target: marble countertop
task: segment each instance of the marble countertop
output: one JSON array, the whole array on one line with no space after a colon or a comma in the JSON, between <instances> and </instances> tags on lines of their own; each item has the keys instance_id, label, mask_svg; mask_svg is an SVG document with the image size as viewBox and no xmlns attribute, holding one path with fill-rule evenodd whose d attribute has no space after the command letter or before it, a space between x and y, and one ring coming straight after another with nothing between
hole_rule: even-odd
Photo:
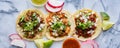
<instances>
[{"instance_id":1,"label":"marble countertop","mask_svg":"<svg viewBox=\"0 0 120 48\"><path fill-rule=\"evenodd\" d=\"M103 12L101 11L107 12L110 16L110 21L114 22L115 23L113 27L110 29L106 31L103 31L98 38L95 39L99 45L99 48L120 48L120 1L118 0L113 0L115 1L111 0L65 0L65 2L64 9L69 11L70 13L74 13L75 11L80 9L83 8L89 8L95 10L97 12ZM20 12L23 10L30 8L35 8L37 7L32 6L32 4L28 1L30 0L0 0L0 48L13 48L10 45L10 41L8 37L10 35L8 34L15 33L16 33L15 23L17 16L19 13ZM26 45L27 43L27 48L36 48L36 47L33 42L31 42L25 41ZM46 9L45 11L44 7L38 7L38 9L42 10L44 14L45 12L46 14ZM57 47L55 48L59 48L61 47Z\"/></svg>"}]
</instances>

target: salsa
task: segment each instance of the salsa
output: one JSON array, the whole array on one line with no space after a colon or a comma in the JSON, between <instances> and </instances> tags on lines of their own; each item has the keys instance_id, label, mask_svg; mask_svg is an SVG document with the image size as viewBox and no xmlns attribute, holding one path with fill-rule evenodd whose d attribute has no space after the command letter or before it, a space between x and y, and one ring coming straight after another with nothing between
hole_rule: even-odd
<instances>
[{"instance_id":1,"label":"salsa","mask_svg":"<svg viewBox=\"0 0 120 48\"><path fill-rule=\"evenodd\" d=\"M63 43L62 48L80 48L81 47L79 41L78 41L74 38L70 38L66 39Z\"/></svg>"}]
</instances>

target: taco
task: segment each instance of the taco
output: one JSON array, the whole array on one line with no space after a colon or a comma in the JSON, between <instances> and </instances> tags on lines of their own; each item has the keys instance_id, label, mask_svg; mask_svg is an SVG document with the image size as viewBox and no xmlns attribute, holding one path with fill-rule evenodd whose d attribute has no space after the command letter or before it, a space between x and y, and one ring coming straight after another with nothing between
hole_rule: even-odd
<instances>
[{"instance_id":1,"label":"taco","mask_svg":"<svg viewBox=\"0 0 120 48\"><path fill-rule=\"evenodd\" d=\"M74 23L73 23L75 27L74 30L73 37L75 37L82 41L86 41L87 40L96 38L100 33L101 31L101 27L102 21L100 16L94 11L90 9L84 9L86 8L79 10L76 12L75 13L72 18L73 18Z\"/></svg>"},{"instance_id":2,"label":"taco","mask_svg":"<svg viewBox=\"0 0 120 48\"><path fill-rule=\"evenodd\" d=\"M18 33L23 39L27 40L32 41L39 38L42 38L46 29L45 18L42 12L36 9L28 9L26 10L25 10L19 14L16 22L16 28Z\"/></svg>"},{"instance_id":3,"label":"taco","mask_svg":"<svg viewBox=\"0 0 120 48\"><path fill-rule=\"evenodd\" d=\"M46 19L47 25L47 30L46 34L47 38L52 40L57 41L63 40L67 37L70 36L72 30L71 29L72 25L71 24L71 20L70 22L71 15L66 11L64 10L60 12L50 13L48 14Z\"/></svg>"}]
</instances>

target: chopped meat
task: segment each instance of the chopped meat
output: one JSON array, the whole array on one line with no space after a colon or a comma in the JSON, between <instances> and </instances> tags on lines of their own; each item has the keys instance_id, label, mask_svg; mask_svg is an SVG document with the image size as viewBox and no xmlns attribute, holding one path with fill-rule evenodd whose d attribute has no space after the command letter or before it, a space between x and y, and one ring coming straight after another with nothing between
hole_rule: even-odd
<instances>
[{"instance_id":1,"label":"chopped meat","mask_svg":"<svg viewBox=\"0 0 120 48\"><path fill-rule=\"evenodd\" d=\"M96 28L96 26L94 25L90 28L93 30L97 29Z\"/></svg>"},{"instance_id":2,"label":"chopped meat","mask_svg":"<svg viewBox=\"0 0 120 48\"><path fill-rule=\"evenodd\" d=\"M89 20L93 21L91 22L96 22L96 16L97 15L93 14L89 16Z\"/></svg>"}]
</instances>

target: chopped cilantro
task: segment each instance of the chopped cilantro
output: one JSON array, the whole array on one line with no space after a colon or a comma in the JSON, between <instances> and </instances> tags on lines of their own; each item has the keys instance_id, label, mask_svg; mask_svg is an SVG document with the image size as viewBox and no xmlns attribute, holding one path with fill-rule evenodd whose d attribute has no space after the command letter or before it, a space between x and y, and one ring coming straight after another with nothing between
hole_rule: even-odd
<instances>
[{"instance_id":1,"label":"chopped cilantro","mask_svg":"<svg viewBox=\"0 0 120 48\"><path fill-rule=\"evenodd\" d=\"M22 22L24 20L25 16L23 16L20 18L20 22Z\"/></svg>"}]
</instances>

